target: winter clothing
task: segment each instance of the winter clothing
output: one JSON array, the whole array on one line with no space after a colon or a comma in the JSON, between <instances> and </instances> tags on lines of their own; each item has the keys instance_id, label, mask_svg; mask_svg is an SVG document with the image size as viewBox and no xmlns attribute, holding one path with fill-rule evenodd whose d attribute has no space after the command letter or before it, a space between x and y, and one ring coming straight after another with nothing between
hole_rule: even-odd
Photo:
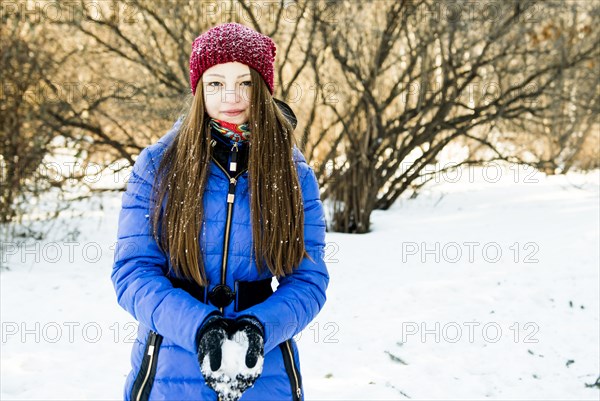
<instances>
[{"instance_id":1,"label":"winter clothing","mask_svg":"<svg viewBox=\"0 0 600 401\"><path fill-rule=\"evenodd\" d=\"M262 76L272 95L274 91L274 61L276 53L276 46L271 38L239 23L224 23L210 29L195 39L193 43L190 59L190 77L191 91L195 95L197 84L204 71L217 64L236 61L245 64L254 69Z\"/></svg>"},{"instance_id":2,"label":"winter clothing","mask_svg":"<svg viewBox=\"0 0 600 401\"><path fill-rule=\"evenodd\" d=\"M264 364L264 328L256 319L250 316L243 316L236 319L228 319L217 316L213 316L201 327L197 335L198 357L201 370L206 382L220 397L221 401L237 401L247 389L251 387L260 375Z\"/></svg>"},{"instance_id":3,"label":"winter clothing","mask_svg":"<svg viewBox=\"0 0 600 401\"><path fill-rule=\"evenodd\" d=\"M214 129L226 137L231 139L237 142L244 141L248 141L250 136L249 128L247 123L239 124L232 123L222 120L211 118L209 122L210 127Z\"/></svg>"},{"instance_id":4,"label":"winter clothing","mask_svg":"<svg viewBox=\"0 0 600 401\"><path fill-rule=\"evenodd\" d=\"M200 364L203 364L206 355L209 355L210 369L214 371L218 370L221 366L222 360L222 346L224 341L230 333L234 321L230 319L225 319L219 316L212 316L207 320L199 330L196 337L196 342L198 346L197 356Z\"/></svg>"},{"instance_id":5,"label":"winter clothing","mask_svg":"<svg viewBox=\"0 0 600 401\"><path fill-rule=\"evenodd\" d=\"M202 364L206 355L209 355L210 368L214 371L219 369L221 365L222 351L221 347L225 338L230 338L240 333L244 333L248 340L249 344L245 357L245 363L247 367L252 368L256 365L258 358L263 356L264 348L264 329L258 320L250 316L241 316L234 320L223 318L217 314L209 318L199 330L196 336L196 342L198 345L198 355L199 363Z\"/></svg>"},{"instance_id":6,"label":"winter clothing","mask_svg":"<svg viewBox=\"0 0 600 401\"><path fill-rule=\"evenodd\" d=\"M245 359L245 363L248 368L254 368L259 357L263 356L264 350L264 329L258 320L250 316L241 316L236 321L236 332L243 333L246 335L249 344Z\"/></svg>"},{"instance_id":7,"label":"winter clothing","mask_svg":"<svg viewBox=\"0 0 600 401\"><path fill-rule=\"evenodd\" d=\"M225 284L233 293L233 299L223 309L223 317L231 320L245 315L254 318L264 329L264 356L262 372L252 387L243 393L241 401L260 400L303 400L301 375L297 345L292 338L309 324L324 305L329 277L323 258L325 243L325 222L323 208L315 175L300 151L294 146L293 157L301 187L304 210L304 237L306 249L313 261L305 257L292 274L280 279L278 289L273 294L270 285L271 274L267 268L259 275L254 259L249 202L247 162L247 144L241 143L235 148L232 140L213 132L213 154L203 200L206 223L198 234L208 282L207 288L170 276L169 256L161 251L151 234L149 202L156 169L165 151L177 133L182 120L178 120L168 133L139 154L122 200L114 264L111 276L119 304L139 322L138 332L131 353L131 370L125 381L124 400L217 400L217 395L206 383L199 366L197 336L205 321L219 312L213 302L222 302L213 290L221 283L221 265L225 254L227 258ZM284 102L275 101L295 127L295 115ZM231 166L232 153L238 151L240 156L233 172ZM225 232L229 232L229 244L224 246ZM230 177L236 177L235 185L231 183Z\"/></svg>"}]
</instances>

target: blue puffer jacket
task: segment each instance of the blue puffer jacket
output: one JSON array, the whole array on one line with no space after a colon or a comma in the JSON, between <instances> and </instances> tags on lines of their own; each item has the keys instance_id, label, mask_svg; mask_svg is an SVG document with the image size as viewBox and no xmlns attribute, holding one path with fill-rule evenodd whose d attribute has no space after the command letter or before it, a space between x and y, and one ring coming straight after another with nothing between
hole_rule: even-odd
<instances>
[{"instance_id":1,"label":"blue puffer jacket","mask_svg":"<svg viewBox=\"0 0 600 401\"><path fill-rule=\"evenodd\" d=\"M137 159L122 199L114 264L111 276L119 304L139 322L137 337L133 345L131 356L131 370L125 381L124 400L217 400L217 394L205 384L197 361L195 338L196 332L210 313L219 310L209 302L201 302L184 289L174 287L168 275L169 267L168 255L162 252L150 234L149 198L156 169L164 151L177 133L182 120L178 120L170 131L156 143L144 149ZM223 313L225 317L234 318L242 314L254 316L265 326L265 358L262 374L252 387L243 394L241 400L299 400L304 398L297 345L292 338L309 324L324 305L329 277L323 258L325 243L325 218L315 175L299 150L294 147L294 159L303 196L305 219L304 234L306 248L314 262L305 257L293 274L281 279L276 290L267 300L242 311L236 311L236 301L225 307ZM224 250L223 243L227 224L229 180L225 171L213 160L210 166L210 174L204 194L205 225L201 232L200 239L209 284L207 292L219 283ZM230 224L230 245L227 251L226 284L234 290L240 281L256 281L272 276L268 270L259 275L251 252L252 248L247 169L237 180Z\"/></svg>"}]
</instances>

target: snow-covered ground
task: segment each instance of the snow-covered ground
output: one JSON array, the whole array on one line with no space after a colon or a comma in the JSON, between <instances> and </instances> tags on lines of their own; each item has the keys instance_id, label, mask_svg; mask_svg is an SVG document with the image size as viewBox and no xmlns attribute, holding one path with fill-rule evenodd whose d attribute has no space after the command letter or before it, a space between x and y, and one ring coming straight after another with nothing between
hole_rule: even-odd
<instances>
[{"instance_id":1,"label":"snow-covered ground","mask_svg":"<svg viewBox=\"0 0 600 401\"><path fill-rule=\"evenodd\" d=\"M511 168L500 170L469 168L456 183L451 174L439 177L417 199L401 199L389 210L372 213L372 233L360 235L328 233L327 261L331 277L327 305L298 338L306 400L485 399L600 399L600 388L586 388L600 376L600 307L599 204L600 172L552 177ZM120 193L102 197L103 210L92 210L83 217L64 218L53 239L25 246L4 243L9 271L1 271L1 335L0 396L1 400L41 399L72 400L121 399L137 322L118 306L110 278ZM70 230L82 233L72 241Z\"/></svg>"}]
</instances>

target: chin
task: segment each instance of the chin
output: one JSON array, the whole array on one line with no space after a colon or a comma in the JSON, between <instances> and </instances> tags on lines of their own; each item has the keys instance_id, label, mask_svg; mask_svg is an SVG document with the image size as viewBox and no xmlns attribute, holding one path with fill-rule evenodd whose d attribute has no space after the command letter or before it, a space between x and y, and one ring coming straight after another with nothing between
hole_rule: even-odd
<instances>
[{"instance_id":1,"label":"chin","mask_svg":"<svg viewBox=\"0 0 600 401\"><path fill-rule=\"evenodd\" d=\"M231 123L240 124L247 122L248 118L249 117L243 114L241 114L233 117L225 115L221 118L220 119L227 122Z\"/></svg>"}]
</instances>

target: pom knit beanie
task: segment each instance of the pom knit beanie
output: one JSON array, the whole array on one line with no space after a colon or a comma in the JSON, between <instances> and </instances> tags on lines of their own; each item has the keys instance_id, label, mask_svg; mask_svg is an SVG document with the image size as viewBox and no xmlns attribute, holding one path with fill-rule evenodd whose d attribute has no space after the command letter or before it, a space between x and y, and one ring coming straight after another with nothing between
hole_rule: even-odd
<instances>
[{"instance_id":1,"label":"pom knit beanie","mask_svg":"<svg viewBox=\"0 0 600 401\"><path fill-rule=\"evenodd\" d=\"M273 82L274 61L277 47L271 38L239 23L224 23L210 29L195 39L192 45L192 50L190 58L190 77L191 91L195 95L196 87L201 76L207 69L217 64L236 61L245 64L254 69L260 74L266 83L272 96L274 91Z\"/></svg>"}]
</instances>

